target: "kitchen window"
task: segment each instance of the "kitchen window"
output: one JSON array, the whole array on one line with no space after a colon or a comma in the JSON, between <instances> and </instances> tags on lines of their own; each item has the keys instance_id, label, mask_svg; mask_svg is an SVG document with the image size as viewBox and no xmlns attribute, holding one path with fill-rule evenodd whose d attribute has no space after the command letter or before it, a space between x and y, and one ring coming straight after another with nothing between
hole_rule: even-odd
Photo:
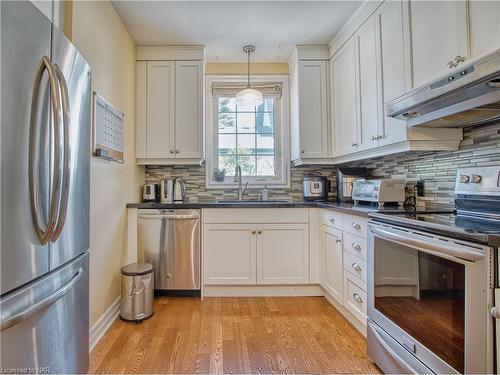
<instances>
[{"instance_id":1,"label":"kitchen window","mask_svg":"<svg viewBox=\"0 0 500 375\"><path fill-rule=\"evenodd\" d=\"M228 81L224 80L214 80L206 84L210 91L207 96L207 167L207 187L235 186L234 178L236 165L240 165L242 172L242 179L244 183L248 182L250 186L289 186L289 151L287 133L287 116L285 112L287 107L283 88L285 81L260 81L252 84L252 88L260 90L264 96L264 103L255 107L241 106L236 103L235 94L246 86L244 81L237 82L233 78Z\"/></svg>"}]
</instances>

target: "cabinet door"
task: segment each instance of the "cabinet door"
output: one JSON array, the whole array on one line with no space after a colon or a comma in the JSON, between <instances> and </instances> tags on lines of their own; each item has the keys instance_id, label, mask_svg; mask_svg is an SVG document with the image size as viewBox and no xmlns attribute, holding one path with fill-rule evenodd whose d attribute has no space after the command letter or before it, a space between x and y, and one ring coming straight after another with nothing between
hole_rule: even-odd
<instances>
[{"instance_id":1,"label":"cabinet door","mask_svg":"<svg viewBox=\"0 0 500 375\"><path fill-rule=\"evenodd\" d=\"M328 156L328 137L327 114L327 92L326 61L301 61L299 64L299 83L298 87L299 91L299 115L300 137L300 150L301 158L323 158Z\"/></svg>"},{"instance_id":2,"label":"cabinet door","mask_svg":"<svg viewBox=\"0 0 500 375\"><path fill-rule=\"evenodd\" d=\"M409 89L411 72L409 65L409 43L407 43L405 37L408 33L404 28L403 17L404 12L407 12L407 4L400 0L398 1L385 1L377 10L374 15L379 58L378 57L381 80L380 90L381 92L381 98L379 119L379 145L391 144L406 140L406 125L405 121L385 116L385 104L394 99L404 94Z\"/></svg>"},{"instance_id":3,"label":"cabinet door","mask_svg":"<svg viewBox=\"0 0 500 375\"><path fill-rule=\"evenodd\" d=\"M356 71L357 66L354 39L352 37L346 44L332 59L332 84L333 138L333 152L334 156L339 156L356 151L358 140L358 114L357 95L358 93Z\"/></svg>"},{"instance_id":4,"label":"cabinet door","mask_svg":"<svg viewBox=\"0 0 500 375\"><path fill-rule=\"evenodd\" d=\"M471 56L474 58L490 53L500 48L500 1L479 1L475 0L469 2L469 3L471 46Z\"/></svg>"},{"instance_id":5,"label":"cabinet door","mask_svg":"<svg viewBox=\"0 0 500 375\"><path fill-rule=\"evenodd\" d=\"M148 62L147 77L147 158L174 158L174 126L175 104L175 62L167 61L154 61Z\"/></svg>"},{"instance_id":6,"label":"cabinet door","mask_svg":"<svg viewBox=\"0 0 500 375\"><path fill-rule=\"evenodd\" d=\"M376 49L376 38L374 17L370 17L360 28L355 36L359 68L359 79L360 123L360 130L358 138L359 145L359 149L370 149L378 146L379 120L379 86L379 73Z\"/></svg>"},{"instance_id":7,"label":"cabinet door","mask_svg":"<svg viewBox=\"0 0 500 375\"><path fill-rule=\"evenodd\" d=\"M341 237L341 232L333 230L324 225L322 226L322 242L324 258L323 265L324 269L323 276L324 274L323 286L329 294L341 304L343 303L343 253Z\"/></svg>"},{"instance_id":8,"label":"cabinet door","mask_svg":"<svg viewBox=\"0 0 500 375\"><path fill-rule=\"evenodd\" d=\"M256 232L253 224L204 224L204 257L203 261L204 267L204 284L256 284Z\"/></svg>"},{"instance_id":9,"label":"cabinet door","mask_svg":"<svg viewBox=\"0 0 500 375\"><path fill-rule=\"evenodd\" d=\"M203 139L202 135L203 127L202 117L203 111L203 63L200 61L177 61L175 65L175 101L175 152L176 158L202 158L202 143Z\"/></svg>"},{"instance_id":10,"label":"cabinet door","mask_svg":"<svg viewBox=\"0 0 500 375\"><path fill-rule=\"evenodd\" d=\"M136 64L136 158L147 158L147 83L147 62L143 61L138 61Z\"/></svg>"},{"instance_id":11,"label":"cabinet door","mask_svg":"<svg viewBox=\"0 0 500 375\"><path fill-rule=\"evenodd\" d=\"M448 63L455 61L456 56L468 58L467 15L466 0L444 1L420 1L416 0L410 2L413 69L413 81L415 87L445 74L449 69Z\"/></svg>"},{"instance_id":12,"label":"cabinet door","mask_svg":"<svg viewBox=\"0 0 500 375\"><path fill-rule=\"evenodd\" d=\"M260 284L304 284L309 283L309 257L308 234L308 224L270 224L257 226L257 282Z\"/></svg>"}]
</instances>

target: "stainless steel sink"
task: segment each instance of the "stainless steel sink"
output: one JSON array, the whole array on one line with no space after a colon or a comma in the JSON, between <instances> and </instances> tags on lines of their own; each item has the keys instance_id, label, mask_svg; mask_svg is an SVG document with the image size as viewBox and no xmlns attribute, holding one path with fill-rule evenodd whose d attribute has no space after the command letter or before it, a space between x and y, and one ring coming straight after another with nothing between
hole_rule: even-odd
<instances>
[{"instance_id":1,"label":"stainless steel sink","mask_svg":"<svg viewBox=\"0 0 500 375\"><path fill-rule=\"evenodd\" d=\"M266 201L254 200L217 200L217 203L238 204L274 204L293 203L292 201L286 200L270 200Z\"/></svg>"}]
</instances>

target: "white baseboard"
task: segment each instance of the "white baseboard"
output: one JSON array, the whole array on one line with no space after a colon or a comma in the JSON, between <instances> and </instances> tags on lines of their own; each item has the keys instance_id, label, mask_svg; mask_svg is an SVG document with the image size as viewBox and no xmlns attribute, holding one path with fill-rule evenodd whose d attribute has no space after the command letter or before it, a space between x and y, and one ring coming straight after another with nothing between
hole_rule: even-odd
<instances>
[{"instance_id":1,"label":"white baseboard","mask_svg":"<svg viewBox=\"0 0 500 375\"><path fill-rule=\"evenodd\" d=\"M120 314L120 309L121 297L118 297L99 318L95 323L90 329L89 338L89 352L91 352L113 323Z\"/></svg>"},{"instance_id":2,"label":"white baseboard","mask_svg":"<svg viewBox=\"0 0 500 375\"><path fill-rule=\"evenodd\" d=\"M225 286L221 285L204 285L203 292L204 297L254 297L295 296L323 296L323 289L318 285L261 285L257 286L251 285L246 286L242 285L235 286L229 285Z\"/></svg>"}]
</instances>

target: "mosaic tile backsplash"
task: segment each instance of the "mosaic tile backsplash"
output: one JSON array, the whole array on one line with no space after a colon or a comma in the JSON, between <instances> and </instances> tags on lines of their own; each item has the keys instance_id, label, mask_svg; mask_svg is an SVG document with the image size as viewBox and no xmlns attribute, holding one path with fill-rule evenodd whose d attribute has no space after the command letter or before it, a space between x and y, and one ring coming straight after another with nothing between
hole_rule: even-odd
<instances>
[{"instance_id":1,"label":"mosaic tile backsplash","mask_svg":"<svg viewBox=\"0 0 500 375\"><path fill-rule=\"evenodd\" d=\"M351 166L361 166L369 168L371 178L397 178L406 179L408 190L411 191L417 180L423 179L425 184L425 197L417 197L417 207L451 207L453 203L453 196L454 184L457 168L496 165L500 165L500 123L496 124L473 127L464 129L464 138L458 151L406 153L365 160L347 164ZM181 177L185 180L187 187L187 196L190 202L236 198L235 189L221 190L205 189L205 167L189 166L147 166L146 170L145 182L157 182L162 179L173 177ZM329 178L332 182L331 199L336 196L336 174L334 166L292 167L291 180L291 189L270 189L270 199L285 199L302 200L302 179L305 174L315 171ZM261 189L249 189L249 198L256 198Z\"/></svg>"}]
</instances>

